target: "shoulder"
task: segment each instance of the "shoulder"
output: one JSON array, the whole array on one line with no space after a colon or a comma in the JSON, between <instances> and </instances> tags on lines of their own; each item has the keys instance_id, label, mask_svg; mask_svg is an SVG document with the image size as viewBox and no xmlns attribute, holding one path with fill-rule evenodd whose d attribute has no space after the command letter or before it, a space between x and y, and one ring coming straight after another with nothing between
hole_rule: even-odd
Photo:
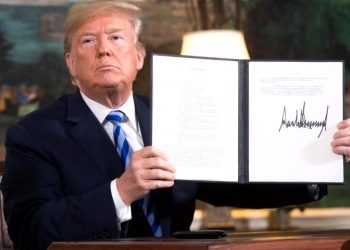
<instances>
[{"instance_id":1,"label":"shoulder","mask_svg":"<svg viewBox=\"0 0 350 250\"><path fill-rule=\"evenodd\" d=\"M69 94L60 97L54 100L50 103L43 107L42 107L35 111L30 113L16 122L17 123L9 128L9 132L10 131L16 128L20 127L31 132L44 131L42 130L52 129L52 124L57 124L55 125L61 124L66 120L67 112L67 108L68 104L67 104L74 94Z\"/></svg>"},{"instance_id":2,"label":"shoulder","mask_svg":"<svg viewBox=\"0 0 350 250\"><path fill-rule=\"evenodd\" d=\"M37 121L40 121L49 119L53 119L57 120L61 119L65 119L67 112L69 104L70 103L74 105L77 100L79 101L79 96L81 100L81 98L77 92L69 94L63 95L54 100L50 103L43 107L42 107L35 111L30 113L17 122L20 124L25 124Z\"/></svg>"}]
</instances>

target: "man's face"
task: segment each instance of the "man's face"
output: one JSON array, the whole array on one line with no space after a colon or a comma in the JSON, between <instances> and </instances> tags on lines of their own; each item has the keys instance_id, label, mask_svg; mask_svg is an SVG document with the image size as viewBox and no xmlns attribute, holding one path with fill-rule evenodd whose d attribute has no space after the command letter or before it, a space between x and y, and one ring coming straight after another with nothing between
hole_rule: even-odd
<instances>
[{"instance_id":1,"label":"man's face","mask_svg":"<svg viewBox=\"0 0 350 250\"><path fill-rule=\"evenodd\" d=\"M106 14L94 16L86 21L74 34L72 38L72 42L71 51L66 54L66 62L71 74L81 91L88 96L93 99L111 91L116 91L123 96L128 96L132 89L132 84L136 76L138 70L142 68L143 64L143 55L136 49L135 36L133 26L125 16L106 13Z\"/></svg>"}]
</instances>

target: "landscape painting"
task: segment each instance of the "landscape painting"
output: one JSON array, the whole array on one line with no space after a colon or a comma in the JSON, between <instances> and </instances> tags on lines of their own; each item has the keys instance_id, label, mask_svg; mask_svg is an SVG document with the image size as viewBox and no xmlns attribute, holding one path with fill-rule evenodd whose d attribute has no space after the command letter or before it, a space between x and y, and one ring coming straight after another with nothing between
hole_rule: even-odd
<instances>
[{"instance_id":1,"label":"landscape painting","mask_svg":"<svg viewBox=\"0 0 350 250\"><path fill-rule=\"evenodd\" d=\"M34 110L48 103L58 96L72 89L69 76L66 68L63 56L63 46L62 44L64 19L69 6L67 4L55 5L36 5L8 4L0 3L0 112L0 161L4 160L4 141L7 128L21 117Z\"/></svg>"}]
</instances>

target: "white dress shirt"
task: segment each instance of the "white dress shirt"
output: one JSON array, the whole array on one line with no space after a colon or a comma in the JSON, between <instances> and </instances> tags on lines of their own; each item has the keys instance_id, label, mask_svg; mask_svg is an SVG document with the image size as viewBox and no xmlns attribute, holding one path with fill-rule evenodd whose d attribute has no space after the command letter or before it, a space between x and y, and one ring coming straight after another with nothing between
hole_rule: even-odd
<instances>
[{"instance_id":1,"label":"white dress shirt","mask_svg":"<svg viewBox=\"0 0 350 250\"><path fill-rule=\"evenodd\" d=\"M114 142L113 130L114 126L112 122L105 119L110 112L114 110L118 110L122 111L125 115L124 121L122 122L121 127L133 152L142 149L144 146L140 129L135 112L135 108L134 103L133 94L131 94L125 103L120 107L116 109L111 109L89 98L81 92L80 92L84 101L102 125L106 131L112 142ZM114 179L110 184L111 191L120 227L120 223L132 219L131 210L131 206L125 205L121 198L117 189L116 183L117 179Z\"/></svg>"}]
</instances>

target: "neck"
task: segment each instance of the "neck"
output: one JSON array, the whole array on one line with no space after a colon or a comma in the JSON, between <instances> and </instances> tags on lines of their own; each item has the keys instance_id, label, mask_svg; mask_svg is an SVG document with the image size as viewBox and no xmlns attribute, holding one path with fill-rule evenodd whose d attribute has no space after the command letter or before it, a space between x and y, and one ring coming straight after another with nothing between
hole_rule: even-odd
<instances>
[{"instance_id":1,"label":"neck","mask_svg":"<svg viewBox=\"0 0 350 250\"><path fill-rule=\"evenodd\" d=\"M95 101L111 109L116 109L122 106L128 99L132 92L131 90L125 93L123 92L115 91L111 90L113 91L109 91L100 94L94 93L93 94L82 91L86 96Z\"/></svg>"}]
</instances>

